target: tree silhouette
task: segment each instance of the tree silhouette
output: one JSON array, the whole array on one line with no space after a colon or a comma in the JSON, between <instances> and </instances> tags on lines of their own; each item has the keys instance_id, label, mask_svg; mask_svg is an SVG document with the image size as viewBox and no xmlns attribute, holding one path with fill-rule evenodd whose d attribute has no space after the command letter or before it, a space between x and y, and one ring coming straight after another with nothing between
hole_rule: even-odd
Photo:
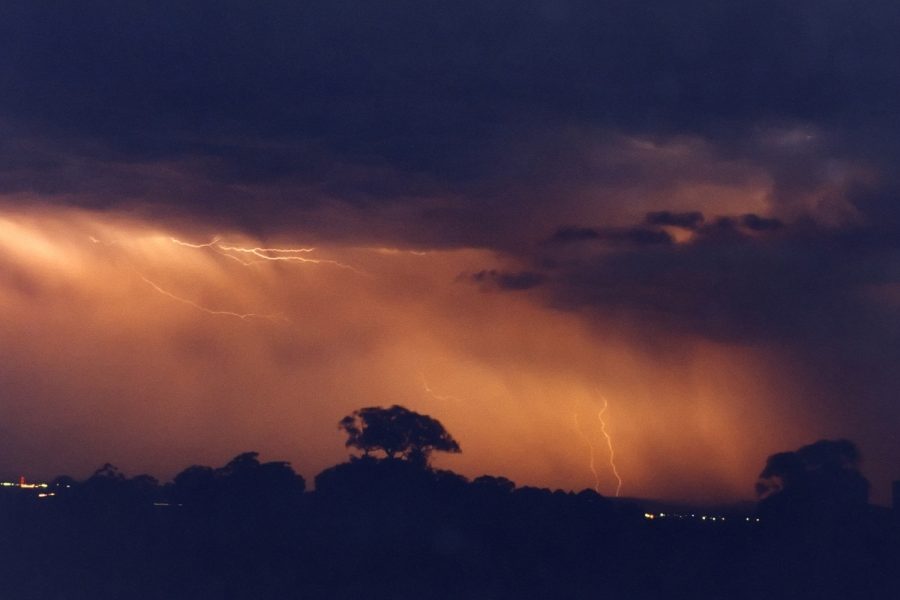
<instances>
[{"instance_id":1,"label":"tree silhouette","mask_svg":"<svg viewBox=\"0 0 900 600\"><path fill-rule=\"evenodd\" d=\"M258 460L258 452L246 452L236 456L224 466L216 469L205 466L192 466L178 474L174 479L173 491L176 502L183 503L190 506L204 508L218 502L220 505L269 506L275 503L289 505L301 496L305 488L305 479L293 471L289 463L277 461L262 463Z\"/></svg>"},{"instance_id":2,"label":"tree silhouette","mask_svg":"<svg viewBox=\"0 0 900 600\"><path fill-rule=\"evenodd\" d=\"M461 452L460 446L446 430L440 422L429 416L420 414L398 405L394 405L389 408L375 407L362 408L343 418L339 423L339 428L349 434L345 446L361 449L366 457L372 452L382 451L388 459L400 457L423 466L427 464L432 450L454 453Z\"/></svg>"},{"instance_id":3,"label":"tree silhouette","mask_svg":"<svg viewBox=\"0 0 900 600\"><path fill-rule=\"evenodd\" d=\"M795 518L801 515L807 515L815 519L832 518L865 506L868 501L869 483L859 471L861 456L854 442L843 440L821 440L792 452L777 453L769 457L756 485L762 511Z\"/></svg>"}]
</instances>

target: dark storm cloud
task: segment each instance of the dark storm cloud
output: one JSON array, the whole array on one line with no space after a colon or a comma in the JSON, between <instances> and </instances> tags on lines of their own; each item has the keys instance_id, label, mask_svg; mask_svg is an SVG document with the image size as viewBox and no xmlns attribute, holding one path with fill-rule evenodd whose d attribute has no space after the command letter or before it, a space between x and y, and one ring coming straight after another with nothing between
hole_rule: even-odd
<instances>
[{"instance_id":1,"label":"dark storm cloud","mask_svg":"<svg viewBox=\"0 0 900 600\"><path fill-rule=\"evenodd\" d=\"M784 223L777 218L765 217L752 213L747 213L739 216L720 216L699 226L696 230L700 240L714 238L733 238L738 239L743 238L752 233L759 234L772 234L784 228ZM814 227L815 223L808 223L806 227Z\"/></svg>"},{"instance_id":2,"label":"dark storm cloud","mask_svg":"<svg viewBox=\"0 0 900 600\"><path fill-rule=\"evenodd\" d=\"M527 290L541 285L545 280L545 276L539 273L531 271L509 272L494 270L483 270L467 276L472 281L479 284L485 289L497 289L511 291L518 291Z\"/></svg>"},{"instance_id":3,"label":"dark storm cloud","mask_svg":"<svg viewBox=\"0 0 900 600\"><path fill-rule=\"evenodd\" d=\"M698 211L681 212L663 211L652 211L647 213L645 221L647 225L668 226L672 226L692 230L697 229L704 221L704 217L702 213Z\"/></svg>"},{"instance_id":4,"label":"dark storm cloud","mask_svg":"<svg viewBox=\"0 0 900 600\"><path fill-rule=\"evenodd\" d=\"M418 189L452 189L477 199L539 170L541 179L554 177L546 131L562 127L655 135L700 135L733 152L766 162L775 151L755 143L757 127L811 125L829 134L829 145L876 163L897 152L898 70L900 7L886 0L858 4L844 1L727 3L655 0L637 2L548 0L438 3L335 1L245 3L234 1L120 3L97 0L77 3L7 2L0 11L0 118L11 137L2 157L25 163L1 179L6 189L55 187L54 192L86 185L86 176L65 176L73 154L85 164L177 160L200 176L224 183L308 182L360 201L395 197L409 184ZM34 146L38 138L62 156L48 157ZM377 169L380 178L359 176L353 165ZM206 209L210 200L179 199ZM314 195L297 195L290 202L303 203ZM100 181L90 191L106 191Z\"/></svg>"},{"instance_id":5,"label":"dark storm cloud","mask_svg":"<svg viewBox=\"0 0 900 600\"><path fill-rule=\"evenodd\" d=\"M559 243L563 244L583 241L596 240L600 238L600 234L598 230L593 228L579 227L564 227L557 230L552 237L548 241L554 243Z\"/></svg>"},{"instance_id":6,"label":"dark storm cloud","mask_svg":"<svg viewBox=\"0 0 900 600\"><path fill-rule=\"evenodd\" d=\"M594 242L613 251L560 262L569 268L555 283L562 304L640 305L720 333L780 330L805 306L842 304L871 263L889 261L890 251L866 246L873 237L889 235L900 220L893 166L900 155L900 7L894 1L769 1L752 3L665 0L434 2L274 1L258 5L239 1L119 3L8 2L0 10L1 191L73 196L101 208L134 201L160 202L257 229L279 226L296 219L288 209L337 205L346 214L363 214L343 235L374 229L373 237L430 246L466 245L497 248L531 261L534 242L553 236L548 246L589 247ZM773 215L716 210L714 198L697 207L704 211L651 210L642 224L604 224L602 217L619 201L614 191L694 177L699 183L729 176L697 167L714 157L759 169L770 179ZM809 212L807 197L824 189L859 223L849 232L788 230L780 211ZM635 136L664 148L666 140L700 140L705 152L653 171L656 155L619 159L617 141ZM485 270L500 288L521 289L537 285L536 274L555 257L539 257L527 276ZM564 227L575 220L563 208L594 202L593 188L614 190L596 200L596 226ZM673 235L654 226L695 231L696 240L673 245ZM305 222L325 235L342 235L328 218ZM889 233L870 233L870 216ZM844 235L863 242L848 250Z\"/></svg>"},{"instance_id":7,"label":"dark storm cloud","mask_svg":"<svg viewBox=\"0 0 900 600\"><path fill-rule=\"evenodd\" d=\"M563 261L553 260L551 248L535 257L536 264L542 265L553 283L552 303L563 308L629 312L656 324L717 339L744 340L801 338L854 332L854 325L869 321L877 311L868 292L900 282L900 238L893 231L864 228L829 230L808 221L789 225L749 214L738 217L721 217L700 229L692 240L677 244L638 245L594 252L588 247ZM768 238L757 234L778 231L780 235Z\"/></svg>"},{"instance_id":8,"label":"dark storm cloud","mask_svg":"<svg viewBox=\"0 0 900 600\"><path fill-rule=\"evenodd\" d=\"M754 231L771 231L779 229L784 225L779 219L762 217L755 214L749 213L741 216L740 223L742 226Z\"/></svg>"},{"instance_id":9,"label":"dark storm cloud","mask_svg":"<svg viewBox=\"0 0 900 600\"><path fill-rule=\"evenodd\" d=\"M599 241L611 243L624 243L638 245L652 245L672 243L673 239L667 232L661 230L638 227L619 229L602 229L575 227L562 227L547 242L554 244L567 244L584 241Z\"/></svg>"}]
</instances>

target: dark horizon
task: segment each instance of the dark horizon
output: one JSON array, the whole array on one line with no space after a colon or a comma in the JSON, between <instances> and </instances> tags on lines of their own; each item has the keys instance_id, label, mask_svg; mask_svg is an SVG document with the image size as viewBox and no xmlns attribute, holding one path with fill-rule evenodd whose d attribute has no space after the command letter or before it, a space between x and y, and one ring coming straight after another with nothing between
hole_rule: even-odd
<instances>
[{"instance_id":1,"label":"dark horizon","mask_svg":"<svg viewBox=\"0 0 900 600\"><path fill-rule=\"evenodd\" d=\"M255 452L241 453L219 467L192 465L164 486L145 476L128 477L108 463L84 481L61 480L40 491L0 488L0 572L5 590L19 597L191 599L225 595L230 598L288 597L307 598L492 598L499 599L596 597L659 598L891 598L900 587L900 506L889 512L867 505L868 484L858 471L859 448L847 440L826 440L769 457L759 482L761 500L756 507L722 507L717 512L688 513L658 504L609 499L587 489L577 493L518 486L500 475L469 479L430 466L433 453L457 453L461 446L437 419L396 405L360 409L340 421L355 456L316 475L314 490L284 462L263 462Z\"/></svg>"}]
</instances>

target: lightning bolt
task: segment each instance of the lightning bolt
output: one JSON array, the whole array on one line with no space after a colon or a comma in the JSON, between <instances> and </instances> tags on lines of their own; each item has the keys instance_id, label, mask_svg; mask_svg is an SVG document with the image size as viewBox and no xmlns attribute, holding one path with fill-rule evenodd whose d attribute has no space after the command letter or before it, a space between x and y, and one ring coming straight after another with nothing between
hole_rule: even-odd
<instances>
[{"instance_id":1,"label":"lightning bolt","mask_svg":"<svg viewBox=\"0 0 900 600\"><path fill-rule=\"evenodd\" d=\"M593 475L595 482L594 490L599 494L600 492L600 480L595 461L595 447L589 436L585 433L580 424L577 411L573 415L575 427L576 430L588 446L590 451L589 466L590 470Z\"/></svg>"},{"instance_id":2,"label":"lightning bolt","mask_svg":"<svg viewBox=\"0 0 900 600\"><path fill-rule=\"evenodd\" d=\"M601 394L604 403L602 408L598 413L598 419L601 424L601 431L606 440L609 453L609 463L613 473L617 481L615 496L619 497L622 485L622 478L621 478L615 463L615 454L611 437L607 430L607 424L604 415L608 408L608 401L606 397Z\"/></svg>"},{"instance_id":3,"label":"lightning bolt","mask_svg":"<svg viewBox=\"0 0 900 600\"><path fill-rule=\"evenodd\" d=\"M393 255L402 254L409 254L417 256L428 256L428 251L410 250L405 250L396 248L384 247L377 247L368 249L372 251L381 254Z\"/></svg>"},{"instance_id":4,"label":"lightning bolt","mask_svg":"<svg viewBox=\"0 0 900 600\"><path fill-rule=\"evenodd\" d=\"M97 238L92 235L89 235L88 238L90 242L96 245L100 245L111 246L116 245L118 242L114 240L112 241L107 241L101 240Z\"/></svg>"},{"instance_id":5,"label":"lightning bolt","mask_svg":"<svg viewBox=\"0 0 900 600\"><path fill-rule=\"evenodd\" d=\"M273 315L268 315L253 313L241 313L229 311L211 309L201 305L191 300L180 297L166 290L154 282L142 275L141 279L159 293L174 300L187 305L211 315L235 317L245 321L256 318L274 321L288 321L284 317L280 317Z\"/></svg>"},{"instance_id":6,"label":"lightning bolt","mask_svg":"<svg viewBox=\"0 0 900 600\"><path fill-rule=\"evenodd\" d=\"M334 266L352 271L358 274L363 274L363 272L353 266L330 259L325 259L307 258L298 254L313 252L315 248L298 248L294 249L282 248L248 248L237 246L230 246L218 243L215 247L225 252L234 252L253 255L260 260L250 262L262 262L266 261L281 262L279 261L318 264L325 264ZM276 254L274 257L270 254Z\"/></svg>"},{"instance_id":7,"label":"lightning bolt","mask_svg":"<svg viewBox=\"0 0 900 600\"><path fill-rule=\"evenodd\" d=\"M244 266L251 266L255 261L244 260L236 256L227 253L218 249L217 245L220 239L218 236L209 242L202 244L195 244L183 241L173 237L169 237L169 239L173 244L195 249L202 249L207 248L219 255L239 263Z\"/></svg>"},{"instance_id":8,"label":"lightning bolt","mask_svg":"<svg viewBox=\"0 0 900 600\"><path fill-rule=\"evenodd\" d=\"M309 258L301 255L313 252L317 249L310 247L286 248L246 247L226 244L217 235L209 242L201 244L195 244L183 241L173 237L169 238L172 243L190 248L199 249L207 248L247 266L268 261L275 262L289 262L332 265L344 269L350 270L360 274L365 274L353 266L330 259ZM249 260L243 260L234 254L250 256Z\"/></svg>"},{"instance_id":9,"label":"lightning bolt","mask_svg":"<svg viewBox=\"0 0 900 600\"><path fill-rule=\"evenodd\" d=\"M219 236L215 236L211 241L204 244L196 244L185 242L173 237L169 237L170 241L175 244L195 249L210 248L214 247L220 240Z\"/></svg>"},{"instance_id":10,"label":"lightning bolt","mask_svg":"<svg viewBox=\"0 0 900 600\"><path fill-rule=\"evenodd\" d=\"M430 388L426 379L424 373L420 373L420 375L424 391L429 395L434 398L440 401L446 401L463 402L460 398L454 396L448 395L442 395L438 394Z\"/></svg>"},{"instance_id":11,"label":"lightning bolt","mask_svg":"<svg viewBox=\"0 0 900 600\"><path fill-rule=\"evenodd\" d=\"M219 245L220 248L224 250L231 250L256 254L269 260L277 260L278 257L271 257L265 256L259 253L287 254L306 253L310 253L316 250L314 247L306 248L268 248L256 247L252 248L234 247Z\"/></svg>"}]
</instances>

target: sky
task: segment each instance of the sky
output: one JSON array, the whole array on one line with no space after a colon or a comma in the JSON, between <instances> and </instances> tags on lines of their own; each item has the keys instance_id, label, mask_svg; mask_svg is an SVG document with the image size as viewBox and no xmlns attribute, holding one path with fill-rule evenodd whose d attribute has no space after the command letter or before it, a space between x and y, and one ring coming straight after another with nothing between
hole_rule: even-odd
<instances>
[{"instance_id":1,"label":"sky","mask_svg":"<svg viewBox=\"0 0 900 600\"><path fill-rule=\"evenodd\" d=\"M888 503L891 480L900 478L900 405L900 170L900 5L890 0L767 0L751 2L692 0L266 1L6 1L0 3L0 371L0 475L45 478L64 473L83 478L104 462L166 480L190 464L221 465L238 453L256 449L264 460L288 460L306 479L349 456L336 422L359 407L400 404L438 418L461 444L462 454L435 457L435 465L472 477L489 472L528 485L690 501L749 499L767 456L826 438L856 441L875 502Z\"/></svg>"}]
</instances>

